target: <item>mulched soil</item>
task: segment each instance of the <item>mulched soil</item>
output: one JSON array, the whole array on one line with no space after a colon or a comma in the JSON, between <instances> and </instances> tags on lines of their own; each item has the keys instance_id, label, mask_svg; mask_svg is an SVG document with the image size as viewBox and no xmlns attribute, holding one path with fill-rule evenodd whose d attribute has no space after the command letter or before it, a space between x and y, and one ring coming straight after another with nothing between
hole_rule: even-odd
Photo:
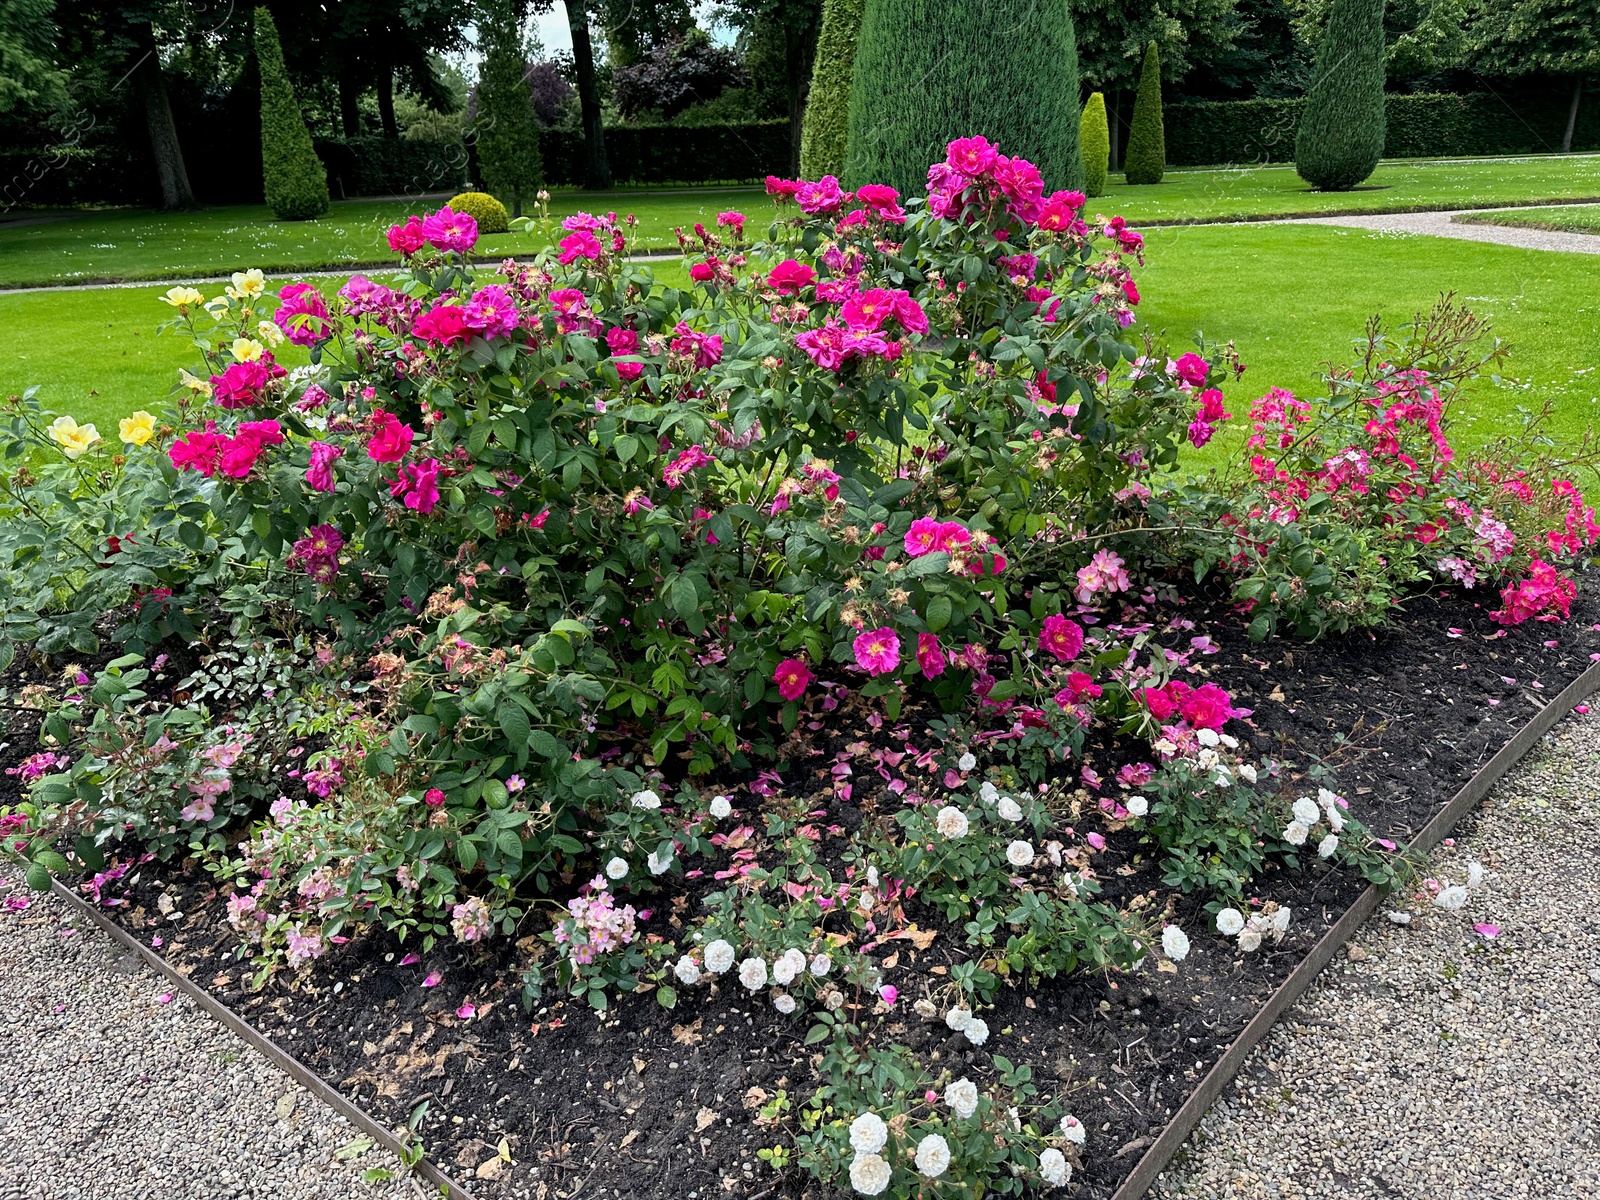
<instances>
[{"instance_id":1,"label":"mulched soil","mask_svg":"<svg viewBox=\"0 0 1600 1200\"><path fill-rule=\"evenodd\" d=\"M729 975L718 988L684 988L672 1013L645 997L627 997L605 1015L554 995L528 1015L517 1000L525 952L505 938L480 950L453 944L400 967L404 950L383 935L356 938L297 978L280 973L254 993L210 878L196 868L145 868L114 915L204 986L385 1123L399 1128L418 1104L429 1104L420 1128L430 1157L481 1198L821 1198L830 1193L794 1169L778 1175L755 1154L786 1139L759 1119L760 1104L785 1092L797 1111L813 1089L804 1015L783 1018L760 994L750 999ZM1196 674L1221 685L1254 715L1230 726L1252 755L1297 763L1328 760L1355 814L1375 833L1404 843L1542 706L1600 655L1600 577L1591 574L1568 622L1502 630L1465 594L1417 597L1387 630L1316 643L1279 639L1252 645L1225 606L1183 612L1219 645L1219 654L1196 658ZM1268 872L1255 894L1293 907L1293 928L1282 944L1244 957L1209 931L1199 902L1180 899L1175 917L1191 935L1194 949L1179 971L1117 978L1082 976L1001 990L983 1051L912 1009L941 966L967 957L959 931L912 901L905 914L939 935L925 951L904 942L886 974L902 993L884 1031L938 1068L988 1081L992 1053L1032 1065L1042 1093L1063 1092L1090 1134L1070 1195L1107 1198L1242 1027L1361 890L1360 880L1317 864L1296 874ZM830 793L832 752L853 742L888 747L891 731L849 727L816 733L824 754L786 774L786 787L848 829L878 802L901 803L858 770L850 803ZM1148 859L1134 859L1116 838L1095 866L1113 898L1161 887ZM661 897L653 921L678 926L709 881L690 882L678 903ZM9 766L31 739L13 737L3 756ZM455 1011L470 1001L478 1014L463 1021ZM432 970L443 982L420 986Z\"/></svg>"}]
</instances>

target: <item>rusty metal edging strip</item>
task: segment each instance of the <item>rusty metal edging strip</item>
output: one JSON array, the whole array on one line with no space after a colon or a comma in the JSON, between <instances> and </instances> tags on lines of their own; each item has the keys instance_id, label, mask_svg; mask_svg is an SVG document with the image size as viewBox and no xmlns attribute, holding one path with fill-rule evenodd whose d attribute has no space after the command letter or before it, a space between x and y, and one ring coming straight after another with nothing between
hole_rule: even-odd
<instances>
[{"instance_id":1,"label":"rusty metal edging strip","mask_svg":"<svg viewBox=\"0 0 1600 1200\"><path fill-rule=\"evenodd\" d=\"M145 963L169 979L222 1026L251 1045L276 1066L384 1148L400 1157L404 1145L388 1130L313 1071L284 1050L112 920L55 880L51 891L81 915L88 918L121 945L137 953ZM474 1196L444 1173L435 1163L425 1157L411 1170L437 1187L450 1200L474 1200Z\"/></svg>"},{"instance_id":2,"label":"rusty metal edging strip","mask_svg":"<svg viewBox=\"0 0 1600 1200\"><path fill-rule=\"evenodd\" d=\"M1246 1059L1280 1017L1306 991L1314 979L1381 904L1382 892L1370 884L1265 1003L1193 1092L1115 1192L1111 1200L1140 1200L1173 1158L1209 1108L1242 1068ZM1600 687L1600 664L1592 664L1544 707L1487 762L1413 840L1411 848L1425 852L1435 847L1466 814L1485 797L1495 783L1580 701Z\"/></svg>"}]
</instances>

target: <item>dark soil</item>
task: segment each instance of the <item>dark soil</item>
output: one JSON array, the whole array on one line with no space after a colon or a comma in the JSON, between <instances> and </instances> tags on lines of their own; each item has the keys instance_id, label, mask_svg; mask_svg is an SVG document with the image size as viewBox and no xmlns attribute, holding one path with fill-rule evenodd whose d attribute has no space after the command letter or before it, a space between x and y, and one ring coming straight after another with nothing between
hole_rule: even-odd
<instances>
[{"instance_id":1,"label":"dark soil","mask_svg":"<svg viewBox=\"0 0 1600 1200\"><path fill-rule=\"evenodd\" d=\"M783 1017L728 978L720 987L683 989L674 1013L647 997L627 997L605 1015L557 997L527 1015L517 1000L525 951L504 939L480 951L454 944L401 967L404 950L381 934L356 938L297 978L279 973L254 993L209 876L173 867L158 879L147 865L116 917L240 1013L381 1120L397 1129L423 1101L429 1106L420 1127L429 1155L479 1197L819 1198L828 1192L794 1169L777 1175L755 1152L786 1141L783 1131L758 1121L761 1103L786 1092L796 1112L813 1090L803 1015ZM1225 607L1184 613L1212 635L1221 652L1196 659L1195 673L1222 685L1254 715L1230 726L1252 754L1298 764L1329 760L1355 815L1375 833L1404 843L1549 699L1600 656L1600 603L1586 587L1569 622L1500 629L1472 599L1458 594L1417 598L1382 632L1311 644L1283 639L1253 646ZM1281 945L1243 956L1207 929L1198 900L1180 899L1176 919L1193 937L1193 951L1177 973L1079 977L1002 990L996 1010L983 1013L994 1034L981 1052L912 1009L943 965L966 957L960 933L927 911L907 913L938 936L927 950L878 948L901 997L885 1031L939 1067L989 1080L991 1053L1032 1065L1042 1093L1061 1092L1090 1132L1073 1195L1106 1198L1249 1019L1361 890L1361 880L1317 865L1296 874L1270 872L1258 881L1257 896L1293 906L1292 931ZM831 753L791 770L784 786L850 828L877 802L874 770L856 769L853 799L844 805L829 790ZM1150 861L1123 850L1119 876L1116 844L1096 865L1112 896L1161 887ZM889 746L892 730L817 733L825 748ZM693 915L692 893L662 899L646 929ZM472 1020L456 1015L466 1002L477 1006ZM503 1138L514 1164L496 1155ZM436 970L439 986L420 986Z\"/></svg>"}]
</instances>

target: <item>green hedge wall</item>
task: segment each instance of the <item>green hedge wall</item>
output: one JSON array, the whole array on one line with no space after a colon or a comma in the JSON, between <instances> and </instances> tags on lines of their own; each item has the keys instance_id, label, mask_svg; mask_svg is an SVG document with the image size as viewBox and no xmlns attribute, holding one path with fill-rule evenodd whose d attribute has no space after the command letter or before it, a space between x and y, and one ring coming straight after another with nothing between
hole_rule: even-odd
<instances>
[{"instance_id":1,"label":"green hedge wall","mask_svg":"<svg viewBox=\"0 0 1600 1200\"><path fill-rule=\"evenodd\" d=\"M787 119L766 122L688 127L614 127L605 130L605 144L613 178L616 183L689 183L763 180L767 174L788 175L790 127ZM558 185L581 185L585 172L584 144L579 131L547 130L540 134L547 183Z\"/></svg>"},{"instance_id":2,"label":"green hedge wall","mask_svg":"<svg viewBox=\"0 0 1600 1200\"><path fill-rule=\"evenodd\" d=\"M315 148L326 169L330 192L336 198L406 194L460 190L470 182L469 160L465 146L459 141L429 142L390 138L375 135L341 139L316 139Z\"/></svg>"},{"instance_id":3,"label":"green hedge wall","mask_svg":"<svg viewBox=\"0 0 1600 1200\"><path fill-rule=\"evenodd\" d=\"M1490 94L1392 94L1386 97L1385 158L1494 155L1546 152L1559 149L1571 93L1563 96L1520 95L1510 102ZM1302 99L1223 102L1169 102L1164 107L1167 160L1172 167L1293 161L1296 130ZM1591 88L1585 98L1572 145L1574 150L1600 150L1600 89Z\"/></svg>"}]
</instances>

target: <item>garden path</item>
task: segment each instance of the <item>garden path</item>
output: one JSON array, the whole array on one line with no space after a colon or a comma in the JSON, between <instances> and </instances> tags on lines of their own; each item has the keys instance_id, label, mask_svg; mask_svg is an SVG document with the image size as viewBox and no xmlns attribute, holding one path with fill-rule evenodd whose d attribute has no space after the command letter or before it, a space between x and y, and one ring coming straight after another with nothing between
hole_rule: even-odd
<instances>
[{"instance_id":1,"label":"garden path","mask_svg":"<svg viewBox=\"0 0 1600 1200\"><path fill-rule=\"evenodd\" d=\"M96 928L85 928L55 897L30 894L10 870L0 872L0 1092L0 1200L167 1200L188 1195L213 1200L396 1200L421 1196L410 1181L363 1184L362 1171L376 1167L399 1169L392 1156L378 1149L342 1162L334 1157L358 1132ZM9 911L5 898L27 898L25 911Z\"/></svg>"},{"instance_id":2,"label":"garden path","mask_svg":"<svg viewBox=\"0 0 1600 1200\"><path fill-rule=\"evenodd\" d=\"M1212 1108L1150 1194L1163 1200L1358 1200L1600 1196L1600 1079L1592 1068L1600 1020L1600 710L1568 718L1524 764L1496 787L1466 838L1440 846L1430 868L1442 884L1462 883L1473 859L1491 873L1459 913L1411 903L1417 918L1406 927L1387 919L1398 905L1388 901L1251 1056L1232 1087Z\"/></svg>"},{"instance_id":3,"label":"garden path","mask_svg":"<svg viewBox=\"0 0 1600 1200\"><path fill-rule=\"evenodd\" d=\"M1372 214L1303 218L1282 222L1341 226L1393 233L1417 234L1507 245L1529 249L1600 254L1600 236L1587 234L1504 226L1456 223L1452 220L1459 213L1504 211L1510 205L1495 208L1416 213Z\"/></svg>"}]
</instances>

